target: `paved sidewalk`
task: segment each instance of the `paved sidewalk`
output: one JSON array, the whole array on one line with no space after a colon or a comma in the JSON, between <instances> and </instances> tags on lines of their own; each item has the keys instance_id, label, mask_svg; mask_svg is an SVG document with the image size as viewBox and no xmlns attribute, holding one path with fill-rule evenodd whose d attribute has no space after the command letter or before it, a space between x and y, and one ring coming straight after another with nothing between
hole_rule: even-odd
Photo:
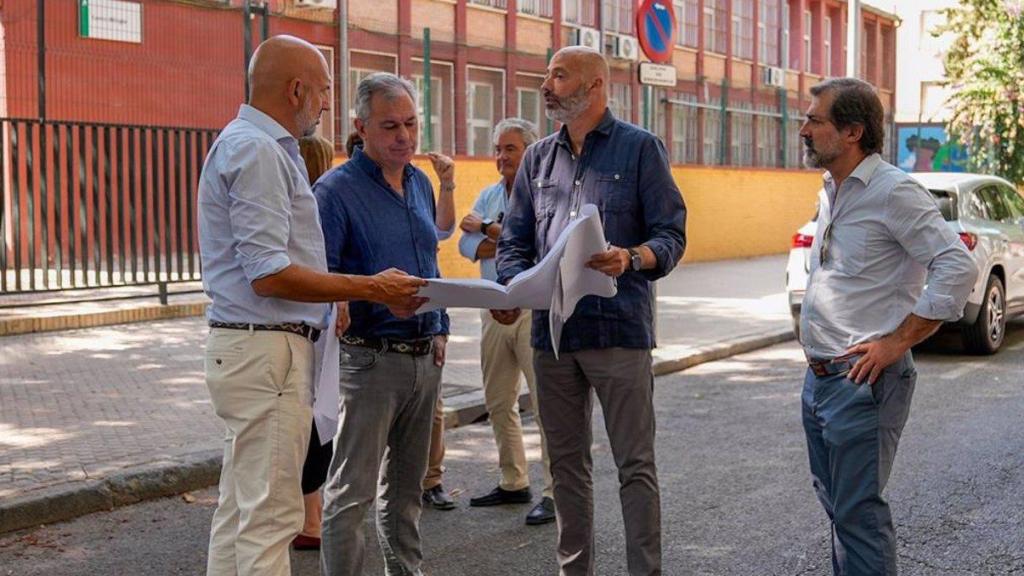
<instances>
[{"instance_id":1,"label":"paved sidewalk","mask_svg":"<svg viewBox=\"0 0 1024 576\"><path fill-rule=\"evenodd\" d=\"M0 337L0 532L61 519L212 484L217 480L223 426L212 410L203 377L202 348L206 332L204 318L194 317ZM792 338L784 289L784 255L754 259L685 265L658 284L658 348L655 354L656 373L661 374ZM479 310L453 310L449 359L443 379L449 426L463 425L484 415L479 366ZM0 311L0 322L22 321L45 313L54 316L78 314L89 322L85 309L98 307L108 314L121 309L153 309L154 300L143 304L132 302L10 308ZM171 301L201 309L202 295L180 295Z\"/></svg>"}]
</instances>

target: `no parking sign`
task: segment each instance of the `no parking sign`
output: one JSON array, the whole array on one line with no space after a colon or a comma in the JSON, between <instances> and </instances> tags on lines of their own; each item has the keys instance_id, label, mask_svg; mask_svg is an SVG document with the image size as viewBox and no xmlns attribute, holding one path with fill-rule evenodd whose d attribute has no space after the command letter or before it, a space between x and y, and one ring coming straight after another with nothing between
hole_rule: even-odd
<instances>
[{"instance_id":1,"label":"no parking sign","mask_svg":"<svg viewBox=\"0 0 1024 576\"><path fill-rule=\"evenodd\" d=\"M671 63L673 48L673 38L676 26L676 20L670 0L644 0L636 16L637 35L641 48L650 60L657 63Z\"/></svg>"}]
</instances>

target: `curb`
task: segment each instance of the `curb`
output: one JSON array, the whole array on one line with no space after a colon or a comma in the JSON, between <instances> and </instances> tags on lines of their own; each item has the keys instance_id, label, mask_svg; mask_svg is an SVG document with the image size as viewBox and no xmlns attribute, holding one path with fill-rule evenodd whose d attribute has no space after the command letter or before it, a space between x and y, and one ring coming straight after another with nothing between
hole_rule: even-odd
<instances>
[{"instance_id":1,"label":"curb","mask_svg":"<svg viewBox=\"0 0 1024 576\"><path fill-rule=\"evenodd\" d=\"M100 480L93 480L34 491L28 495L6 499L0 503L0 534L11 531L64 521L98 511L108 511L118 507L207 487L218 482L221 466L222 450L208 450L130 468Z\"/></svg>"},{"instance_id":2,"label":"curb","mask_svg":"<svg viewBox=\"0 0 1024 576\"><path fill-rule=\"evenodd\" d=\"M34 491L30 494L0 501L0 534L26 528L68 520L94 512L105 511L146 500L169 496L218 484L220 474L222 450L206 450L126 469L101 480L93 480ZM745 336L716 343L679 358L655 361L652 368L655 376L670 374L701 364L752 351L795 339L793 332L789 328L769 333ZM456 428L480 421L486 414L482 389L449 397L444 408L446 428ZM529 393L520 395L520 406L525 408L530 406Z\"/></svg>"},{"instance_id":3,"label":"curb","mask_svg":"<svg viewBox=\"0 0 1024 576\"><path fill-rule=\"evenodd\" d=\"M59 312L18 317L0 318L0 337L24 334L69 330L102 326L201 316L205 314L207 302L188 302L163 305L144 305L108 310L70 314Z\"/></svg>"},{"instance_id":4,"label":"curb","mask_svg":"<svg viewBox=\"0 0 1024 576\"><path fill-rule=\"evenodd\" d=\"M652 368L655 376L660 376L680 371L701 364L764 348L795 339L792 329L786 328L771 332L738 337L713 344L697 350L678 358L654 360ZM487 413L482 390L476 390L472 392L456 395L445 399L444 415L446 429L456 428L477 422L483 419ZM527 409L531 403L529 392L520 395L519 402L521 409Z\"/></svg>"}]
</instances>

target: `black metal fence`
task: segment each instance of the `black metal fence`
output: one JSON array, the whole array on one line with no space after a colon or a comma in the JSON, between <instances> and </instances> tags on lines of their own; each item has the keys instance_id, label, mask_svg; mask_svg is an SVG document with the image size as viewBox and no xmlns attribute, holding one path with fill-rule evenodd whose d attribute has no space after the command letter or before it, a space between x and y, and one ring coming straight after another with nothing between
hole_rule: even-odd
<instances>
[{"instance_id":1,"label":"black metal fence","mask_svg":"<svg viewBox=\"0 0 1024 576\"><path fill-rule=\"evenodd\" d=\"M198 239L195 221L197 185L202 164L217 131L203 129L42 121L29 119L0 119L0 176L3 197L0 206L0 295L82 288L152 284L198 280L200 276Z\"/></svg>"}]
</instances>

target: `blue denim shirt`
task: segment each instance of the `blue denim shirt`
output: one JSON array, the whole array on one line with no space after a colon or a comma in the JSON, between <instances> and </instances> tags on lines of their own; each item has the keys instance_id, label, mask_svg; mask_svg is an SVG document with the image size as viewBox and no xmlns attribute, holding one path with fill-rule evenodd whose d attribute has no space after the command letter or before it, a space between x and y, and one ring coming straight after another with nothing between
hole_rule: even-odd
<instances>
[{"instance_id":1,"label":"blue denim shirt","mask_svg":"<svg viewBox=\"0 0 1024 576\"><path fill-rule=\"evenodd\" d=\"M672 176L666 150L656 135L616 119L607 110L603 119L585 138L580 157L575 156L566 127L529 147L518 171L497 251L498 282L505 283L543 258L569 221L575 218L582 203L598 205L607 241L618 247L648 246L657 258L656 268L637 272L628 271L618 278L618 294L610 299L588 296L579 302L572 317L565 323L559 348L562 352L616 347L646 349L655 347L651 282L668 274L681 259L685 248L686 208ZM544 311L533 314L532 344L536 349L551 350L548 314Z\"/></svg>"},{"instance_id":2,"label":"blue denim shirt","mask_svg":"<svg viewBox=\"0 0 1024 576\"><path fill-rule=\"evenodd\" d=\"M423 172L411 165L406 166L403 181L404 197L395 192L385 179L380 167L358 148L349 161L331 170L317 181L313 189L318 205L325 240L328 269L332 272L366 275L374 274L393 267L423 278L440 278L437 260L438 240L435 225L435 201L431 184ZM411 339L449 333L448 316L444 310L436 310L405 319L395 318L384 305L354 300L350 305L351 323L348 333L355 336Z\"/></svg>"}]
</instances>

